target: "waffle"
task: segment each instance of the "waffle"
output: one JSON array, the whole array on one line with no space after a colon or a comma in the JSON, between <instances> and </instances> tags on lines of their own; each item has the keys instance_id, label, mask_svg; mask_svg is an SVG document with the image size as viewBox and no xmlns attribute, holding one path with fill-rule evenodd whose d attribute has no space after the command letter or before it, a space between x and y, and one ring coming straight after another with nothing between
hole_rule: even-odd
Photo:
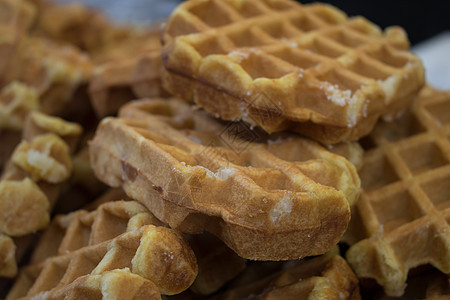
<instances>
[{"instance_id":1,"label":"waffle","mask_svg":"<svg viewBox=\"0 0 450 300\"><path fill-rule=\"evenodd\" d=\"M353 244L347 253L347 259L359 277L376 279L388 296L399 296L403 294L408 271L412 268L420 265L431 264L445 273L450 273L450 190L448 185L450 178L450 92L439 92L426 87L420 94L411 111L405 115L396 123L380 123L369 137L360 142L368 149L364 159L364 164L360 172L363 191L360 199L357 203L346 240Z\"/></svg>"},{"instance_id":2,"label":"waffle","mask_svg":"<svg viewBox=\"0 0 450 300\"><path fill-rule=\"evenodd\" d=\"M32 142L23 141L16 149L12 157L12 162L24 171L36 182L43 180L53 184L57 184L68 180L71 173L72 167L69 149L62 139L53 134L47 134L38 136L32 140Z\"/></svg>"},{"instance_id":3,"label":"waffle","mask_svg":"<svg viewBox=\"0 0 450 300\"><path fill-rule=\"evenodd\" d=\"M158 293L169 294L176 294L188 288L194 280L197 273L197 266L194 254L188 245L178 233L163 227L157 227L151 224L161 224L158 220L141 205L135 202L114 201L101 206L93 212L78 211L68 215L56 217L49 229L45 232L32 257L32 263L23 269L6 299L40 297L45 296L54 297L68 291L74 292L78 289L84 288L77 283L93 280L99 276L104 276L109 271L118 272L122 269L127 268L126 272L132 272L127 276L140 277L140 281L150 281L157 286Z\"/></svg>"},{"instance_id":4,"label":"waffle","mask_svg":"<svg viewBox=\"0 0 450 300\"><path fill-rule=\"evenodd\" d=\"M291 262L282 270L263 278L259 278L251 283L241 286L233 288L213 298L214 300L224 299L360 299L358 280L346 262L342 257L335 255L327 255L304 261L299 261Z\"/></svg>"},{"instance_id":5,"label":"waffle","mask_svg":"<svg viewBox=\"0 0 450 300\"><path fill-rule=\"evenodd\" d=\"M272 140L261 137L261 142L256 142L257 134L242 123L223 124L201 111L196 111L178 99L164 100L155 99L131 103L122 108L119 118L108 118L103 120L90 144L91 163L98 178L112 187L121 186L130 197L141 202L162 221L186 233L197 233L205 230L216 235L241 257L262 260L284 260L325 253L334 245L345 230L349 219L349 205L355 201L359 193L359 179L353 165L342 157L331 153L313 141L293 137L282 140Z\"/></svg>"},{"instance_id":6,"label":"waffle","mask_svg":"<svg viewBox=\"0 0 450 300\"><path fill-rule=\"evenodd\" d=\"M88 246L99 244L105 241L109 241L123 233L135 230L144 225L150 225L160 226L163 224L157 219L141 205L133 201L112 201L99 206L98 208L92 211L81 210L65 215L59 215L55 217L49 227L44 233L36 247L30 260L31 264L36 264L50 257L62 255L69 253Z\"/></svg>"},{"instance_id":7,"label":"waffle","mask_svg":"<svg viewBox=\"0 0 450 300\"><path fill-rule=\"evenodd\" d=\"M164 31L163 64L167 70L163 77L163 84L168 91L187 100L194 99L195 103L226 120L244 120L253 125L259 125L268 133L290 129L327 144L336 143L345 140L355 140L369 133L379 117L393 118L407 107L424 83L424 72L421 60L408 51L409 43L403 30L397 27L389 28L383 33L379 28L362 17L347 18L342 12L332 6L321 4L302 5L288 0L237 1L233 0L222 1L216 0L202 1L198 0L183 3L173 12Z\"/></svg>"},{"instance_id":8,"label":"waffle","mask_svg":"<svg viewBox=\"0 0 450 300\"><path fill-rule=\"evenodd\" d=\"M0 181L0 206L2 213L0 219L0 231L10 236L20 236L35 232L37 230L45 228L48 224L49 220L49 203L47 197L33 181L28 178L26 178L21 181L4 180Z\"/></svg>"},{"instance_id":9,"label":"waffle","mask_svg":"<svg viewBox=\"0 0 450 300\"><path fill-rule=\"evenodd\" d=\"M92 104L98 116L103 117L107 115L115 115L120 107L128 101L140 98L159 96L163 94L161 86L161 70L162 66L159 33L156 31L152 31L146 36L133 40L124 42L123 46L114 48L104 52L101 57L104 62L100 63L94 70L89 88Z\"/></svg>"},{"instance_id":10,"label":"waffle","mask_svg":"<svg viewBox=\"0 0 450 300\"><path fill-rule=\"evenodd\" d=\"M99 275L88 275L77 278L75 281L61 288L41 296L49 300L66 299L110 299L133 300L143 299L154 300L161 299L160 291L156 285L149 280L130 272L129 268L125 268L105 272ZM34 299L36 298L24 297L20 299Z\"/></svg>"},{"instance_id":11,"label":"waffle","mask_svg":"<svg viewBox=\"0 0 450 300\"><path fill-rule=\"evenodd\" d=\"M0 220L0 277L14 277L17 273L17 261L21 259L24 252L22 248L18 249L16 242L11 238L28 235L47 226L50 218L49 211L49 202L47 197L35 183L27 177L21 181L13 180L0 180L0 209L1 213Z\"/></svg>"}]
</instances>

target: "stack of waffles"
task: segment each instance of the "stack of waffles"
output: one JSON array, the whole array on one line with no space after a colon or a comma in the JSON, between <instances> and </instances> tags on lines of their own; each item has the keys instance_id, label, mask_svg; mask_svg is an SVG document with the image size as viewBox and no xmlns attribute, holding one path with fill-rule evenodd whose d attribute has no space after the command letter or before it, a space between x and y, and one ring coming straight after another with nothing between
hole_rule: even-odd
<instances>
[{"instance_id":1,"label":"stack of waffles","mask_svg":"<svg viewBox=\"0 0 450 300\"><path fill-rule=\"evenodd\" d=\"M79 4L58 4L45 0L0 0L0 172L0 297L15 299L364 299L416 298L447 299L450 293L450 92L438 91L426 85L421 60L410 52L406 33L399 26L383 30L363 17L349 17L333 6L317 3L304 5L291 0L190 0L180 4L164 24L154 24L147 28L115 25L100 13Z\"/></svg>"}]
</instances>

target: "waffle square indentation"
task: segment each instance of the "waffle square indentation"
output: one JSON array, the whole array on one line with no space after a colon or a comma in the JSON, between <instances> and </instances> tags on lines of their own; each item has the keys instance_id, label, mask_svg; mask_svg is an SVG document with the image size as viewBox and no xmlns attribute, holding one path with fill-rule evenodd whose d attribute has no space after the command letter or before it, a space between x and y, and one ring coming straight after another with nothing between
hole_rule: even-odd
<instances>
[{"instance_id":1,"label":"waffle square indentation","mask_svg":"<svg viewBox=\"0 0 450 300\"><path fill-rule=\"evenodd\" d=\"M446 176L430 181L421 185L428 197L438 210L442 211L442 210L450 208L450 174L447 174Z\"/></svg>"},{"instance_id":2,"label":"waffle square indentation","mask_svg":"<svg viewBox=\"0 0 450 300\"><path fill-rule=\"evenodd\" d=\"M383 197L378 197L371 202L372 206L381 225L383 225L384 232L387 233L407 223L409 223L423 216L423 213L414 199L408 191L402 191L400 192Z\"/></svg>"},{"instance_id":3,"label":"waffle square indentation","mask_svg":"<svg viewBox=\"0 0 450 300\"><path fill-rule=\"evenodd\" d=\"M392 123L384 123L383 126L387 127L383 130L385 138L389 141L394 142L406 139L406 138L414 136L422 133L426 131L424 127L420 122L415 115L411 113L407 113L399 119Z\"/></svg>"},{"instance_id":4,"label":"waffle square indentation","mask_svg":"<svg viewBox=\"0 0 450 300\"><path fill-rule=\"evenodd\" d=\"M400 151L400 155L405 162L409 168L412 174L415 175L431 170L433 170L448 163L440 148L432 141L427 141L412 146L407 148Z\"/></svg>"},{"instance_id":5,"label":"waffle square indentation","mask_svg":"<svg viewBox=\"0 0 450 300\"><path fill-rule=\"evenodd\" d=\"M401 53L395 51L390 48L385 47L381 47L377 49L373 49L367 52L368 55L373 58L391 67L396 68L403 68L409 61L408 57L407 57Z\"/></svg>"},{"instance_id":6,"label":"waffle square indentation","mask_svg":"<svg viewBox=\"0 0 450 300\"><path fill-rule=\"evenodd\" d=\"M287 62L295 66L306 70L307 69L317 66L321 62L315 56L298 50L286 47L282 49L271 52L270 54Z\"/></svg>"},{"instance_id":7,"label":"waffle square indentation","mask_svg":"<svg viewBox=\"0 0 450 300\"><path fill-rule=\"evenodd\" d=\"M399 180L399 177L396 172L394 168L387 158L383 155L378 155L367 160L365 164L361 169L360 174L362 185L365 191L372 191L383 187L395 182Z\"/></svg>"},{"instance_id":8,"label":"waffle square indentation","mask_svg":"<svg viewBox=\"0 0 450 300\"><path fill-rule=\"evenodd\" d=\"M232 16L223 9L225 4L221 3L217 1L207 1L201 2L197 5L191 8L189 12L197 16L201 20L208 25L212 27L217 27L224 26L232 22L233 20Z\"/></svg>"},{"instance_id":9,"label":"waffle square indentation","mask_svg":"<svg viewBox=\"0 0 450 300\"><path fill-rule=\"evenodd\" d=\"M297 5L295 2L289 1L276 1L264 0L265 4L271 8L269 9L280 11L291 9L297 7Z\"/></svg>"},{"instance_id":10,"label":"waffle square indentation","mask_svg":"<svg viewBox=\"0 0 450 300\"><path fill-rule=\"evenodd\" d=\"M439 126L445 126L449 124L450 124L450 101L446 101L446 102L437 103L433 105L428 106L427 109L433 116L435 121L437 122Z\"/></svg>"}]
</instances>

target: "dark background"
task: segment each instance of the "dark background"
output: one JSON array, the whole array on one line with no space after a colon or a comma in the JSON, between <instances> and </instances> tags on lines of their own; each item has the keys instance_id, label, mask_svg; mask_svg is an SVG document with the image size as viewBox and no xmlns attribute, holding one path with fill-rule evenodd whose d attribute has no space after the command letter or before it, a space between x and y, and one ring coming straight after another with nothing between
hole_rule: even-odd
<instances>
[{"instance_id":1,"label":"dark background","mask_svg":"<svg viewBox=\"0 0 450 300\"><path fill-rule=\"evenodd\" d=\"M441 0L415 1L397 0L361 1L353 0L347 1L339 0L321 1L322 2L332 4L340 9L350 16L361 15L383 28L393 25L398 25L404 28L408 34L411 44L416 44L446 30L450 30L450 0ZM309 3L314 1L301 0L300 3Z\"/></svg>"}]
</instances>

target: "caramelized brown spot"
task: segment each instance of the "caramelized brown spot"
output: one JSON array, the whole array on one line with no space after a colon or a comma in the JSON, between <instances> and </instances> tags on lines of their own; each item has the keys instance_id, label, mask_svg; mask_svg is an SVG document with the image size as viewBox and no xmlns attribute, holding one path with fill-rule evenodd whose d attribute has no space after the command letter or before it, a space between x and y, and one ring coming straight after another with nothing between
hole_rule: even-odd
<instances>
[{"instance_id":1,"label":"caramelized brown spot","mask_svg":"<svg viewBox=\"0 0 450 300\"><path fill-rule=\"evenodd\" d=\"M160 186L152 185L153 189L159 193L160 194L162 194L163 191L161 187Z\"/></svg>"},{"instance_id":2,"label":"caramelized brown spot","mask_svg":"<svg viewBox=\"0 0 450 300\"><path fill-rule=\"evenodd\" d=\"M121 166L124 173L126 174L127 178L133 182L134 182L136 178L138 173L137 169L132 166L126 162L125 161L121 161Z\"/></svg>"}]
</instances>

